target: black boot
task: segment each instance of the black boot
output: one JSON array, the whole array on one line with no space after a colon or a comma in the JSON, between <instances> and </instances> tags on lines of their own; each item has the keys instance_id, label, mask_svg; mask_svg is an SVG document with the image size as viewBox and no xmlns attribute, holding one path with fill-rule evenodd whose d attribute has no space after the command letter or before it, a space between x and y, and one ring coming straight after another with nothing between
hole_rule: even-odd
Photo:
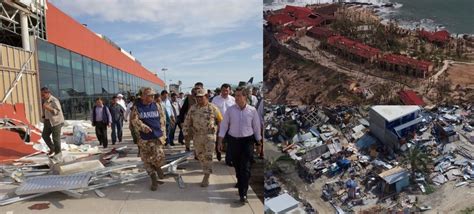
<instances>
[{"instance_id":1,"label":"black boot","mask_svg":"<svg viewBox=\"0 0 474 214\"><path fill-rule=\"evenodd\" d=\"M158 176L159 179L164 179L164 177L165 177L163 172L161 168L162 167L158 167L156 170L156 172Z\"/></svg>"},{"instance_id":2,"label":"black boot","mask_svg":"<svg viewBox=\"0 0 474 214\"><path fill-rule=\"evenodd\" d=\"M201 183L201 187L207 187L209 184L209 179L210 175L209 173L205 173L203 179Z\"/></svg>"},{"instance_id":3,"label":"black boot","mask_svg":"<svg viewBox=\"0 0 474 214\"><path fill-rule=\"evenodd\" d=\"M151 182L152 182L151 185L150 190L152 191L156 191L158 186L157 177L156 172L155 174L154 172L150 174Z\"/></svg>"}]
</instances>

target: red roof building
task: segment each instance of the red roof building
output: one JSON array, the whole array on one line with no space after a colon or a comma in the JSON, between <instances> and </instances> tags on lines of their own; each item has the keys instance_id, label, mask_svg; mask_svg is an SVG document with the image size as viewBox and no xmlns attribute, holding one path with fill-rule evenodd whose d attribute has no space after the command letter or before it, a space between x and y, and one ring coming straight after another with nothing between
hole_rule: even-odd
<instances>
[{"instance_id":1,"label":"red roof building","mask_svg":"<svg viewBox=\"0 0 474 214\"><path fill-rule=\"evenodd\" d=\"M422 38L434 43L439 43L443 44L448 42L450 38L450 36L449 32L445 30L434 32L425 31L423 28L421 31L418 31L418 35Z\"/></svg>"},{"instance_id":2,"label":"red roof building","mask_svg":"<svg viewBox=\"0 0 474 214\"><path fill-rule=\"evenodd\" d=\"M433 71L434 66L431 62L423 60L419 60L405 56L401 55L391 54L387 54L380 57L382 53L381 50L356 41L347 38L339 35L330 36L327 41L328 45L343 51L370 61L378 60L382 65L388 65L388 67L397 69L409 72L416 76L425 77ZM310 29L309 35L310 34L324 35L326 33L320 28Z\"/></svg>"},{"instance_id":3,"label":"red roof building","mask_svg":"<svg viewBox=\"0 0 474 214\"><path fill-rule=\"evenodd\" d=\"M328 28L322 27L312 27L307 33L308 36L318 39L326 39L336 34L335 33L335 32Z\"/></svg>"},{"instance_id":4,"label":"red roof building","mask_svg":"<svg viewBox=\"0 0 474 214\"><path fill-rule=\"evenodd\" d=\"M425 104L423 100L415 92L411 90L406 90L398 92L398 93L402 102L406 105L413 105L424 106Z\"/></svg>"},{"instance_id":5,"label":"red roof building","mask_svg":"<svg viewBox=\"0 0 474 214\"><path fill-rule=\"evenodd\" d=\"M413 70L417 71L421 71L423 73L419 74L419 75L424 77L433 70L433 65L431 62L423 60L419 60L411 58L406 56L393 54L385 54L380 60L380 62L389 64L394 65L402 66L413 69Z\"/></svg>"},{"instance_id":6,"label":"red roof building","mask_svg":"<svg viewBox=\"0 0 474 214\"><path fill-rule=\"evenodd\" d=\"M301 22L297 24L300 26L308 27L313 26L317 26L324 22L325 21L324 17L318 14L314 14L311 10L311 9L304 7L292 6L288 5L284 8L283 13L288 14L294 17L299 22Z\"/></svg>"},{"instance_id":7,"label":"red roof building","mask_svg":"<svg viewBox=\"0 0 474 214\"><path fill-rule=\"evenodd\" d=\"M343 36L335 35L337 36L332 36L328 38L328 43L329 45L355 55L372 61L372 60L376 59L381 52L380 50L356 41L347 38Z\"/></svg>"},{"instance_id":8,"label":"red roof building","mask_svg":"<svg viewBox=\"0 0 474 214\"><path fill-rule=\"evenodd\" d=\"M283 9L284 13L288 13L293 15L293 16L297 18L302 18L307 17L312 13L311 9L304 7L294 6L288 5Z\"/></svg>"},{"instance_id":9,"label":"red roof building","mask_svg":"<svg viewBox=\"0 0 474 214\"><path fill-rule=\"evenodd\" d=\"M273 26L283 26L291 23L296 20L295 18L290 16L289 14L285 13L278 13L280 14L269 15L267 18L267 22Z\"/></svg>"},{"instance_id":10,"label":"red roof building","mask_svg":"<svg viewBox=\"0 0 474 214\"><path fill-rule=\"evenodd\" d=\"M287 5L285 8L277 11L273 14L266 16L266 20L270 27L272 27L275 32L276 30L275 37L278 41L282 42L288 41L292 37L304 35L306 31L312 28L325 24L328 19L323 15L313 13L311 9L306 7L302 7ZM291 26L292 32L289 31L289 29L281 29L283 28L287 28ZM297 34L294 32L296 31L300 32Z\"/></svg>"}]
</instances>

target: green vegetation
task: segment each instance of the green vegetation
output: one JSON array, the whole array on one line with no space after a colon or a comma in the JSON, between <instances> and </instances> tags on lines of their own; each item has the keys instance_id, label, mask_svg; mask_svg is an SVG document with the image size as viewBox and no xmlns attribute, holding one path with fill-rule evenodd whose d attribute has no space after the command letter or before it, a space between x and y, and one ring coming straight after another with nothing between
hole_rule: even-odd
<instances>
[{"instance_id":1,"label":"green vegetation","mask_svg":"<svg viewBox=\"0 0 474 214\"><path fill-rule=\"evenodd\" d=\"M385 26L380 24L376 26L372 25L371 30L367 32L367 37L368 39L367 44L380 49L384 51L395 53L399 53L402 51L407 49L407 45L400 41L400 37L397 31L400 29L393 23L391 23L387 26Z\"/></svg>"},{"instance_id":2,"label":"green vegetation","mask_svg":"<svg viewBox=\"0 0 474 214\"><path fill-rule=\"evenodd\" d=\"M461 214L474 214L474 205L473 207L469 207L462 210L457 213Z\"/></svg>"},{"instance_id":3,"label":"green vegetation","mask_svg":"<svg viewBox=\"0 0 474 214\"><path fill-rule=\"evenodd\" d=\"M427 154L423 152L419 149L415 147L415 148L412 147L408 152L402 162L405 166L409 164L411 168L411 179L414 180L415 178L415 173L418 172L424 173L424 174L428 172L428 164L430 164L431 160ZM427 191L428 193L428 189L427 187Z\"/></svg>"},{"instance_id":4,"label":"green vegetation","mask_svg":"<svg viewBox=\"0 0 474 214\"><path fill-rule=\"evenodd\" d=\"M282 127L284 135L288 137L290 140L296 135L297 131L297 126L294 121L286 121L283 125Z\"/></svg>"},{"instance_id":5,"label":"green vegetation","mask_svg":"<svg viewBox=\"0 0 474 214\"><path fill-rule=\"evenodd\" d=\"M431 185L429 185L429 184L425 186L425 190L426 190L424 194L428 195L434 192L435 192L435 188Z\"/></svg>"},{"instance_id":6,"label":"green vegetation","mask_svg":"<svg viewBox=\"0 0 474 214\"><path fill-rule=\"evenodd\" d=\"M357 36L357 24L351 20L345 17L344 18L338 19L333 22L332 27L334 30L344 36L348 37L353 38Z\"/></svg>"}]
</instances>

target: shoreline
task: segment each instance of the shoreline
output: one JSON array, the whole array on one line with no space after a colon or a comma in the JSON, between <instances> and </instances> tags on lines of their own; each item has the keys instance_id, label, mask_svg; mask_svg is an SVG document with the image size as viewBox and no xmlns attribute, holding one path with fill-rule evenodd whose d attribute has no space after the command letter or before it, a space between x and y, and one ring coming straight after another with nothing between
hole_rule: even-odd
<instances>
[{"instance_id":1,"label":"shoreline","mask_svg":"<svg viewBox=\"0 0 474 214\"><path fill-rule=\"evenodd\" d=\"M410 22L409 20L397 19L392 18L393 13L399 12L398 10L403 7L403 4L395 2L392 2L389 0L383 3L375 3L380 1L374 0L365 0L367 1L349 2L343 2L344 5L348 5L361 6L365 8L373 9L373 14L380 18L383 25L391 21L395 21L398 26L403 29L407 30L416 31L417 27L415 26L419 25L419 27L432 32L443 30L447 30L452 38L463 38L463 36L474 37L474 34L452 32L446 28L442 24L438 24L433 20L429 18L422 18L414 22ZM318 5L333 4L331 0L324 0L320 1L314 0L300 0L293 3L288 2L284 4L277 5L273 3L272 5L264 4L264 11L270 10L275 11L283 8L287 5L295 5L299 6Z\"/></svg>"}]
</instances>

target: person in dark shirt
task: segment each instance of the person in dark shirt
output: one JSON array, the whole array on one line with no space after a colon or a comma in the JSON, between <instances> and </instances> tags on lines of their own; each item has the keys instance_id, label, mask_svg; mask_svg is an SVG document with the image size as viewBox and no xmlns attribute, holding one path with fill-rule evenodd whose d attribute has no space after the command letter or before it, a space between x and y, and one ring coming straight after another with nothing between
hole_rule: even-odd
<instances>
[{"instance_id":1,"label":"person in dark shirt","mask_svg":"<svg viewBox=\"0 0 474 214\"><path fill-rule=\"evenodd\" d=\"M112 118L112 131L111 136L113 146L117 142L117 138L119 143L122 142L122 138L123 122L124 118L125 110L118 102L118 98L119 97L115 96L112 98L112 102L109 108Z\"/></svg>"}]
</instances>

